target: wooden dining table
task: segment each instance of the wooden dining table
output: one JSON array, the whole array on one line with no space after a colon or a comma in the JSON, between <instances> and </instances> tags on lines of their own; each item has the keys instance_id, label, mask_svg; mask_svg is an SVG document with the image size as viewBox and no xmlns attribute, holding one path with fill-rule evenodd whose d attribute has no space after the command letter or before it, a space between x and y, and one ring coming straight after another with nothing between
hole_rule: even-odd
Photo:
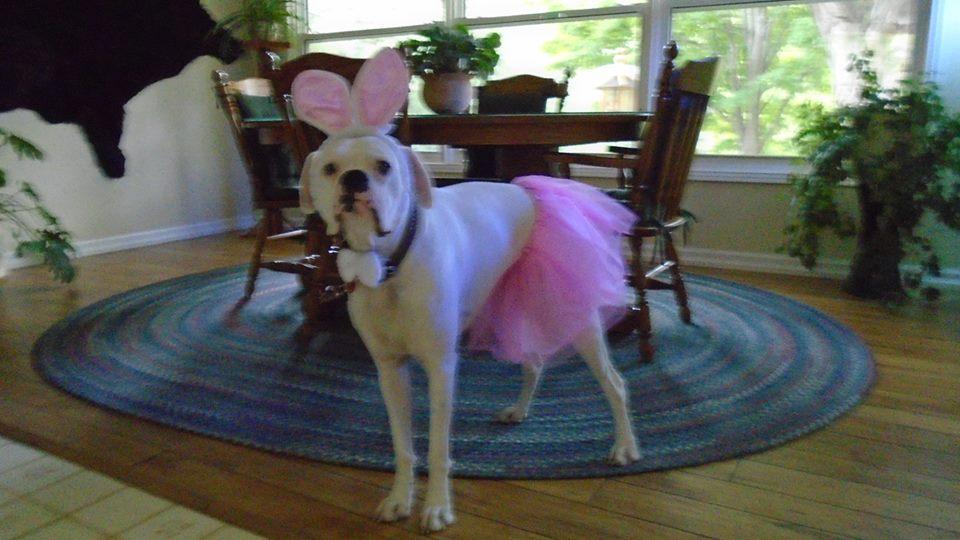
<instances>
[{"instance_id":1,"label":"wooden dining table","mask_svg":"<svg viewBox=\"0 0 960 540\"><path fill-rule=\"evenodd\" d=\"M645 112L615 112L593 113L570 112L565 113L510 114L410 115L398 135L408 144L444 144L457 147L484 146L497 148L491 170L495 177L507 180L527 174L549 174L544 154L554 151L560 146L605 142L634 141L638 139L642 122L650 119L653 114Z\"/></svg>"}]
</instances>

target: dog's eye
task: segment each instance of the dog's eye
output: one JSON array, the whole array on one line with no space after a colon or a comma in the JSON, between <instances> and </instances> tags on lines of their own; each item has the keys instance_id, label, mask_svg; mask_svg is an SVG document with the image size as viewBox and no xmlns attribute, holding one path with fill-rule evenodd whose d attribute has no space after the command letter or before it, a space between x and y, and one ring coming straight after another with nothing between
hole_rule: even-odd
<instances>
[{"instance_id":1,"label":"dog's eye","mask_svg":"<svg viewBox=\"0 0 960 540\"><path fill-rule=\"evenodd\" d=\"M391 168L390 163L384 160L378 160L376 166L378 172L382 175L386 175L390 172Z\"/></svg>"},{"instance_id":2,"label":"dog's eye","mask_svg":"<svg viewBox=\"0 0 960 540\"><path fill-rule=\"evenodd\" d=\"M325 174L329 176L335 174L337 171L337 166L333 163L331 162L326 164L323 169L324 174Z\"/></svg>"}]
</instances>

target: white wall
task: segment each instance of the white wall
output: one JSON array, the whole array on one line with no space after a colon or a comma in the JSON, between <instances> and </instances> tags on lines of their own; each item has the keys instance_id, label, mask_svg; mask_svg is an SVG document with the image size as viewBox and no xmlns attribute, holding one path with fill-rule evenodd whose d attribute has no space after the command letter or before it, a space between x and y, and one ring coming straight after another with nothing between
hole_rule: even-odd
<instances>
[{"instance_id":1,"label":"white wall","mask_svg":"<svg viewBox=\"0 0 960 540\"><path fill-rule=\"evenodd\" d=\"M5 155L3 165L11 181L24 180L32 182L48 207L73 234L82 255L225 230L250 222L251 206L248 180L230 134L223 112L216 107L210 72L223 64L213 57L199 57L189 64L177 76L151 84L127 103L121 148L126 157L126 175L119 179L106 178L100 171L91 148L77 126L72 124L48 124L33 112L23 109L0 114L0 126L35 142L46 154L43 162L20 161ZM203 3L213 13L223 13L232 0L210 0ZM249 72L248 61L238 61L230 71Z\"/></svg>"}]
</instances>

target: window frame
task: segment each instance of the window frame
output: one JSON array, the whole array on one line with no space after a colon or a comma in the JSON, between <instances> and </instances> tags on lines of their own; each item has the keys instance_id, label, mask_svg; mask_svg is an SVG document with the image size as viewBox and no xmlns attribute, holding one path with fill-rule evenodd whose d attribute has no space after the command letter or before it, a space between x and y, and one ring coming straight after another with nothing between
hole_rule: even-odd
<instances>
[{"instance_id":1,"label":"window frame","mask_svg":"<svg viewBox=\"0 0 960 540\"><path fill-rule=\"evenodd\" d=\"M471 28L514 26L553 22L596 19L634 14L641 18L641 36L638 63L640 70L638 101L651 110L657 86L656 74L662 61L662 45L672 37L672 19L674 10L704 8L732 8L756 5L782 5L836 1L832 0L642 0L629 5L494 17L466 17L466 0L443 0L445 20L415 25L324 33L309 33L304 27L293 47L302 54L307 50L309 43L405 33L415 33L439 22L446 24L462 23ZM756 156L696 154L689 177L693 181L780 184L787 183L791 175L803 172L807 167L795 156ZM915 76L928 74L938 66L930 66L931 33L942 23L936 20L943 0L903 0L917 3L917 14L911 72ZM444 146L441 152L428 154L428 165L433 173L452 174L462 171L462 151ZM615 172L607 169L575 166L574 175L613 179ZM298 2L301 20L307 21L307 0Z\"/></svg>"}]
</instances>

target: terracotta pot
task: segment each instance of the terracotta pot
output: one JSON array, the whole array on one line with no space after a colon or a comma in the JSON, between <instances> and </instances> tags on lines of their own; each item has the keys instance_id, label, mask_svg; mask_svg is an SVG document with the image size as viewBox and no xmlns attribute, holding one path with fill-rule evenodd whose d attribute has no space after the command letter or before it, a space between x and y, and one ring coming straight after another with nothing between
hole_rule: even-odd
<instances>
[{"instance_id":1,"label":"terracotta pot","mask_svg":"<svg viewBox=\"0 0 960 540\"><path fill-rule=\"evenodd\" d=\"M424 101L431 110L440 114L457 114L465 112L469 108L473 92L470 74L457 72L453 73L427 74L423 76L424 83L423 94Z\"/></svg>"}]
</instances>

